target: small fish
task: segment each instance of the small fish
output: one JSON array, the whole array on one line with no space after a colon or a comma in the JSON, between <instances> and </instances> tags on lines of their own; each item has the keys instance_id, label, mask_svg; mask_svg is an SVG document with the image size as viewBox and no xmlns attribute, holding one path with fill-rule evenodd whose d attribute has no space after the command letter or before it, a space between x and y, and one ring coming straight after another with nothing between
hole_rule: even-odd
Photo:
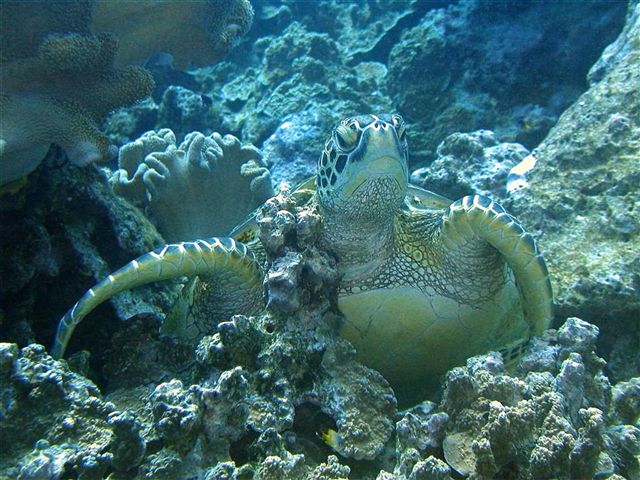
<instances>
[{"instance_id":1,"label":"small fish","mask_svg":"<svg viewBox=\"0 0 640 480\"><path fill-rule=\"evenodd\" d=\"M321 439L330 447L334 450L339 451L343 445L343 441L338 432L333 429L328 428L324 433L320 434Z\"/></svg>"}]
</instances>

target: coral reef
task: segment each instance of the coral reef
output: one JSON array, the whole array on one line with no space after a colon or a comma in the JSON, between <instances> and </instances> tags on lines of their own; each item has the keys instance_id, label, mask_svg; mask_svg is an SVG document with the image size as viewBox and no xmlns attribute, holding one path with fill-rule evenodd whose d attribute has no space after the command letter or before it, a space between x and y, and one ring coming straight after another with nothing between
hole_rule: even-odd
<instances>
[{"instance_id":1,"label":"coral reef","mask_svg":"<svg viewBox=\"0 0 640 480\"><path fill-rule=\"evenodd\" d=\"M51 143L56 143L64 148L69 160L78 165L85 165L92 162L109 160L115 156L116 150L97 128L108 112L118 107L128 105L149 94L154 84L150 75L140 67L113 68L113 59L118 46L112 36L102 35L94 37L74 34L45 37L31 55L22 57L8 56L0 66L0 110L2 117L0 124L0 183L5 184L27 175L42 161ZM6 10L23 9L23 4L10 2ZM21 25L14 25L12 29L21 29Z\"/></svg>"},{"instance_id":2,"label":"coral reef","mask_svg":"<svg viewBox=\"0 0 640 480\"><path fill-rule=\"evenodd\" d=\"M171 242L225 235L249 213L273 194L270 176L262 161L260 152L250 144L242 144L236 137L214 133L208 136L192 131L178 146L174 133L168 129L147 132L137 140L122 147L119 156L119 169L112 175L111 182L115 191L137 205L146 209L158 226L159 230L167 241Z\"/></svg>"},{"instance_id":3,"label":"coral reef","mask_svg":"<svg viewBox=\"0 0 640 480\"><path fill-rule=\"evenodd\" d=\"M392 104L381 92L387 67L376 62L362 62L347 70L344 65L347 61L341 48L328 34L314 32L298 22L293 22L278 36L266 36L256 40L254 50L261 60L259 64L248 68L228 61L195 73L197 80L202 84L203 92L213 99L219 110L224 128L258 145L271 135L291 115L307 110L324 122L320 127L325 131L341 118L354 112L377 111L392 111ZM321 151L322 139L317 138L301 147Z\"/></svg>"},{"instance_id":4,"label":"coral reef","mask_svg":"<svg viewBox=\"0 0 640 480\"><path fill-rule=\"evenodd\" d=\"M421 133L413 142L413 155L420 163L434 159L436 146L447 136L453 132L490 128L503 140L521 143L531 149L541 140L560 114L584 88L584 75L606 44L614 38L623 20L624 4L590 2L582 5L559 3L531 3L526 5L510 2L493 3L464 1L428 11L416 26L403 32L399 42L394 45L389 54L387 84L389 93L404 116L418 125L413 128ZM554 69L547 68L549 64L557 65Z\"/></svg>"},{"instance_id":5,"label":"coral reef","mask_svg":"<svg viewBox=\"0 0 640 480\"><path fill-rule=\"evenodd\" d=\"M611 401L611 385L602 371L605 362L594 353L598 330L595 326L571 317L557 332L550 330L524 357L515 376L506 375L501 358L491 354L470 359L465 367L452 370L447 375L441 408L449 417L443 443L444 456L450 465L462 475L475 475L479 478L489 478L516 465L516 478L606 478L615 472L631 478L638 474L639 429L632 424L619 424L619 407ZM627 444L619 449L620 442L625 436ZM625 389L627 385L618 385L617 389Z\"/></svg>"},{"instance_id":6,"label":"coral reef","mask_svg":"<svg viewBox=\"0 0 640 480\"><path fill-rule=\"evenodd\" d=\"M208 0L194 4L195 17L172 2L154 2L148 12L130 2L97 2L93 25L89 24L94 2L3 2L0 23L1 94L0 175L10 180L32 172L25 188L0 200L0 333L0 356L0 478L265 479L365 479L388 480L640 478L640 256L639 160L640 156L640 2L629 1L625 29L586 73L622 22L624 2L487 2L464 0L455 3L320 0L312 9L295 0L257 2L256 25L228 61L192 72L194 82L160 89L152 99L110 115L109 139L122 144L119 170L111 180L97 168L76 165L113 156L113 149L97 128L109 109L137 100L150 79L140 68L114 68L119 62L146 58L155 48L166 48L179 67L219 60L251 23L249 2ZM437 396L400 412L392 389L379 373L358 363L352 346L337 333L342 320L335 302L339 277L334 259L321 248L318 236L322 219L316 209L296 204L286 186L259 210L256 217L268 262L264 291L267 309L257 317L235 315L220 322L194 345L169 335L163 320L184 286L172 281L118 294L78 329L67 361L54 361L41 345L50 345L57 320L87 287L127 261L170 240L223 234L272 193L270 178L292 184L312 173L325 135L337 117L358 112L392 110L397 104L408 119L414 182L454 199L472 192L495 197L537 234L554 282L557 326L532 341L512 368L495 352L471 358L447 373ZM121 49L97 27L120 24ZM229 131L263 147L263 157L255 147L211 131ZM165 45L153 42L153 33L164 33ZM140 48L128 39L141 35ZM139 210L145 209L162 233ZM509 187L516 174L520 189Z\"/></svg>"},{"instance_id":7,"label":"coral reef","mask_svg":"<svg viewBox=\"0 0 640 480\"><path fill-rule=\"evenodd\" d=\"M139 66L129 66L130 62L143 64L151 54L164 51L173 55L175 64L181 67L210 64L223 58L248 30L253 19L253 10L248 0L221 1L215 0L192 2L187 9L182 1L156 1L152 3L75 1L73 5L37 0L28 2L4 2L2 8L0 73L0 187L21 178L33 171L44 158L51 143L56 143L64 148L71 161L78 165L110 160L118 153L99 128L109 112L131 104L150 94L154 85L150 72ZM132 125L120 125L130 130Z\"/></svg>"},{"instance_id":8,"label":"coral reef","mask_svg":"<svg viewBox=\"0 0 640 480\"><path fill-rule=\"evenodd\" d=\"M0 389L2 393L0 433L0 442L3 446L0 453L0 462L4 467L1 471L5 478L59 478L68 471L94 478L102 476L111 461L112 454L104 454L111 442L111 432L109 428L109 414L114 411L114 405L103 400L98 388L85 378L70 371L68 367L52 360L41 345L33 345L20 349L14 344L0 343ZM5 464L11 457L22 458L21 465ZM114 464L122 465L122 455L114 453L113 458L119 458Z\"/></svg>"},{"instance_id":9,"label":"coral reef","mask_svg":"<svg viewBox=\"0 0 640 480\"><path fill-rule=\"evenodd\" d=\"M156 123L166 128L172 129L178 138L185 137L189 132L198 131L207 134L213 133L214 129L220 122L215 118L210 99L191 90L175 85L171 85L164 92L161 101L158 106L158 117Z\"/></svg>"},{"instance_id":10,"label":"coral reef","mask_svg":"<svg viewBox=\"0 0 640 480\"><path fill-rule=\"evenodd\" d=\"M213 66L192 71L198 86L187 86L196 94L213 100L206 116L216 130L224 130L263 148L273 134L282 135L282 125L294 124L303 116L324 131L347 114L399 110L412 126L411 166L423 166L436 158L436 146L451 133L491 128L502 141L523 143L529 150L539 143L562 112L586 87L584 75L608 42L614 39L624 20L624 3L588 2L584 5L536 3L525 5L506 2L490 9L481 1L467 0L448 5L429 2L388 2L368 1L319 1L316 9L296 1L256 3L255 26L231 57ZM321 151L323 135L300 135L292 149L298 152ZM159 123L154 128L172 127L176 132L178 125ZM292 160L303 160L307 155L293 156ZM545 68L552 63L557 69Z\"/></svg>"},{"instance_id":11,"label":"coral reef","mask_svg":"<svg viewBox=\"0 0 640 480\"><path fill-rule=\"evenodd\" d=\"M290 16L314 30L326 32L334 38L348 62L376 60L381 61L398 37L403 26L424 14L432 6L416 0L410 0L398 2L389 2L382 0L370 0L363 2L351 0L334 1L320 0L313 10L308 9L303 3L285 0L280 8L267 5L271 2L263 2L256 6L264 20L270 20L274 17Z\"/></svg>"},{"instance_id":12,"label":"coral reef","mask_svg":"<svg viewBox=\"0 0 640 480\"><path fill-rule=\"evenodd\" d=\"M145 132L153 129L157 122L159 107L152 98L147 98L130 107L118 109L110 113L104 125L104 133L114 145L123 145L134 141Z\"/></svg>"},{"instance_id":13,"label":"coral reef","mask_svg":"<svg viewBox=\"0 0 640 480\"><path fill-rule=\"evenodd\" d=\"M399 413L394 393L380 374L356 362L353 347L337 335L341 317L335 312L335 294L339 278L334 260L319 248L320 215L311 207L299 207L285 189L259 211L257 220L270 264L265 283L268 310L258 317L236 316L218 325L195 346L182 345L161 332L158 316L139 315L123 325L117 335L103 337L102 353L96 347L96 334L75 339L108 360L100 376L103 393L87 379L70 371L65 361L53 361L38 344L23 348L3 343L0 353L3 420L0 440L12 439L12 449L0 455L0 473L19 478L66 475L101 477L108 471L136 478L280 478L447 479L460 475L481 479L507 475L514 479L611 477L632 478L638 475L640 395L638 377L612 386L604 371L605 362L595 354L598 327L573 317L558 330L548 330L528 347L514 373L506 372L501 355L494 353L468 359L466 366L453 369L445 377L443 398L436 404L428 401ZM79 353L68 360L73 368L87 372L87 359ZM27 419L36 423L18 434ZM87 175L90 170L75 168L76 174ZM84 184L104 186L104 180Z\"/></svg>"},{"instance_id":14,"label":"coral reef","mask_svg":"<svg viewBox=\"0 0 640 480\"><path fill-rule=\"evenodd\" d=\"M411 182L422 187L453 199L457 199L472 194L479 194L487 196L497 201L503 201L508 197L507 183L509 174L513 168L529 155L529 151L522 145L515 143L500 143L493 132L485 130L466 133L455 133L447 137L437 148L437 157L430 166L415 170L411 175Z\"/></svg>"},{"instance_id":15,"label":"coral reef","mask_svg":"<svg viewBox=\"0 0 640 480\"><path fill-rule=\"evenodd\" d=\"M97 2L93 10L91 29L94 33L111 32L115 34L123 46L116 58L116 62L120 65L145 62L153 53L164 52L170 54L177 68L190 68L212 64L222 59L249 29L253 18L253 10L248 0L202 0L190 2L187 7L182 1L161 1L155 0L150 2L107 1Z\"/></svg>"},{"instance_id":16,"label":"coral reef","mask_svg":"<svg viewBox=\"0 0 640 480\"><path fill-rule=\"evenodd\" d=\"M560 315L574 315L599 324L604 338L627 337L627 361L635 362L635 371L640 367L640 357L632 352L640 350L640 291L638 287L640 263L640 179L637 166L640 155L640 65L640 4L631 2L625 28L619 38L609 47L591 71L591 87L561 117L548 136L532 154L538 161L528 177L529 187L514 195L512 208L525 225L542 232L541 243L553 279L557 308Z\"/></svg>"},{"instance_id":17,"label":"coral reef","mask_svg":"<svg viewBox=\"0 0 640 480\"><path fill-rule=\"evenodd\" d=\"M352 346L337 337L337 316L332 311L331 296L338 278L333 260L316 247L319 217L311 210L297 207L285 194L268 201L259 219L269 246L268 254L274 259L267 281L268 297L279 297L261 318L238 316L219 324L211 336L205 336L195 348L195 365L192 350L174 351L173 355L192 362L175 369L165 381L130 375L127 383L117 378L125 372L105 368L106 383L110 386L104 399L90 382L69 372L64 362L53 362L39 345L20 350L15 346L6 346L11 355L2 372L11 382L18 364L30 373L47 370L47 378L63 376L60 396L67 399L60 409L70 417L69 424L92 425L94 438L105 439L87 446L77 442L73 457L58 452L61 437L42 433L57 427L57 413L42 420L43 428L32 433L33 439L16 442L25 451L2 458L2 472L32 471L36 467L83 474L87 462L103 473L106 468L133 473L139 478L177 478L187 476L215 479L225 471L257 478L335 478L350 472L320 439L320 434L335 428L340 442L333 445L345 456L358 459L373 459L380 455L394 431L395 398L386 381L378 373L356 363ZM109 356L120 364L138 363L139 369L157 371L160 363L173 364L169 359L139 354L143 344L132 350L130 338L146 338L158 352L173 341L158 334L158 324L138 317L124 326L124 337L114 337L108 346ZM74 410L72 393L78 391L84 395L88 388L97 397L93 402L101 406L95 420L82 409ZM21 398L4 398L11 411L33 416L47 408L44 396L27 408ZM284 303L282 284L292 285L301 295L300 302ZM35 462L26 453L41 434L38 449L46 449ZM285 212L296 220L293 229L277 220ZM38 352L37 361L25 364L18 359L32 351ZM22 420L9 416L7 425L15 429ZM293 255L301 268L288 268ZM11 458L22 459L12 465ZM41 457L49 459L44 467Z\"/></svg>"},{"instance_id":18,"label":"coral reef","mask_svg":"<svg viewBox=\"0 0 640 480\"><path fill-rule=\"evenodd\" d=\"M315 148L318 138L322 137L326 120L322 118L322 113L313 108L287 116L285 121L276 129L274 133L265 140L262 147L263 159L269 167L273 181L277 184L283 181L293 185L315 175L319 153Z\"/></svg>"},{"instance_id":19,"label":"coral reef","mask_svg":"<svg viewBox=\"0 0 640 480\"><path fill-rule=\"evenodd\" d=\"M288 318L273 311L259 318L237 316L218 325L216 334L203 338L196 350L196 364L177 378L153 385L116 389L103 396L91 382L68 369L65 362L54 362L38 344L20 349L10 344L0 344L0 383L3 389L0 439L11 447L0 454L0 473L21 478L70 474L96 478L108 471L126 473L133 478L303 478L450 479L457 475L480 479L502 477L527 480L534 478L635 478L640 472L640 384L638 378L611 386L602 369L606 363L594 353L598 328L572 317L558 330L549 330L527 350L514 374L506 373L500 354L492 353L468 359L466 366L453 369L446 376L442 400L437 404L427 401L404 412L396 412L393 393L379 375L352 361L353 351L347 342L336 337L332 316L325 298L314 307L307 304ZM317 263L316 252L304 255L303 262ZM319 441L319 434L328 431L327 445ZM341 457L330 454L334 448Z\"/></svg>"}]
</instances>

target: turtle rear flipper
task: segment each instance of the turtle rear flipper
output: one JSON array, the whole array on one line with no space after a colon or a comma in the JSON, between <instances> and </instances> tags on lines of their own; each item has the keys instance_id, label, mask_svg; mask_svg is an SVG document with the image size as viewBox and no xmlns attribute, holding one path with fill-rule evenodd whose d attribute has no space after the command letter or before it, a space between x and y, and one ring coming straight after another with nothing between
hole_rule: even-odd
<instances>
[{"instance_id":1,"label":"turtle rear flipper","mask_svg":"<svg viewBox=\"0 0 640 480\"><path fill-rule=\"evenodd\" d=\"M549 326L552 318L552 292L547 267L532 235L526 232L517 219L506 212L503 208L488 197L474 195L465 197L454 202L444 213L442 219L442 240L444 245L452 249L465 244L474 237L485 241L498 250L512 270L519 290L526 319L529 325L529 336L538 335Z\"/></svg>"},{"instance_id":2,"label":"turtle rear flipper","mask_svg":"<svg viewBox=\"0 0 640 480\"><path fill-rule=\"evenodd\" d=\"M234 282L227 284L234 292L224 292L223 296L229 299L238 299L235 305L244 305L247 311L234 310L238 313L254 314L259 310L262 300L262 285L263 275L262 268L252 252L246 245L231 238L214 238L166 245L152 252L145 254L111 274L85 293L81 299L66 313L59 323L51 354L55 358L61 358L76 326L93 310L99 305L120 292L149 283L186 276L191 277L197 275L216 277L221 275L234 278ZM216 287L223 289L228 287L224 282L216 282Z\"/></svg>"}]
</instances>

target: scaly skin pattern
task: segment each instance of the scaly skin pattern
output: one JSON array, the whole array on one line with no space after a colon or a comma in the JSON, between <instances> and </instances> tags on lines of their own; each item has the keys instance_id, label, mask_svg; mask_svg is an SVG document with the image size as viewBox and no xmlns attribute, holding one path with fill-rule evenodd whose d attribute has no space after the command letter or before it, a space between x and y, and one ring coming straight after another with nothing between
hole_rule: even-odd
<instances>
[{"instance_id":1,"label":"scaly skin pattern","mask_svg":"<svg viewBox=\"0 0 640 480\"><path fill-rule=\"evenodd\" d=\"M323 218L321 241L336 256L342 277L337 304L345 319L340 333L355 345L361 362L382 372L404 403L420 400L436 384L439 376L468 357L489 350L500 350L508 361L518 354L529 339L549 326L552 316L552 292L545 263L532 236L502 207L484 196L469 196L453 202L408 184L407 147L404 123L399 115L368 115L344 119L332 132L318 163L316 203ZM242 225L235 236L249 242L250 248L238 240L214 238L164 247L126 265L91 289L61 320L52 354L62 356L74 327L98 304L125 289L155 281L182 276L199 276L189 287L177 315L176 329L194 341L214 328L212 319L220 321L233 314L257 314L263 307L264 252L250 223Z\"/></svg>"},{"instance_id":2,"label":"scaly skin pattern","mask_svg":"<svg viewBox=\"0 0 640 480\"><path fill-rule=\"evenodd\" d=\"M491 350L501 350L508 362L532 335L538 334L547 327L552 316L548 275L544 262L531 236L497 204L483 196L470 196L452 204L446 211L402 211L395 217L395 235L390 255L373 271L362 277L343 282L340 287L338 306L346 318L341 333L354 344L362 361L383 374L402 398L418 401L437 386L441 374L453 366L462 364L470 356ZM509 264L505 260L513 252L519 252ZM496 237L493 245L484 239ZM530 311L525 313L524 304Z\"/></svg>"},{"instance_id":3,"label":"scaly skin pattern","mask_svg":"<svg viewBox=\"0 0 640 480\"><path fill-rule=\"evenodd\" d=\"M234 281L229 283L233 287L232 302L239 310L249 314L259 312L262 307L262 278L264 274L260 263L252 252L245 245L230 238L212 238L205 240L165 245L130 262L104 279L88 291L83 296L65 315L60 321L51 353L54 358L62 358L75 327L94 309L104 301L125 290L157 281L187 276L200 275L214 284L220 275L233 277ZM201 332L201 336L209 330L196 323L184 328ZM224 312L227 305L221 303L219 311Z\"/></svg>"},{"instance_id":4,"label":"scaly skin pattern","mask_svg":"<svg viewBox=\"0 0 640 480\"><path fill-rule=\"evenodd\" d=\"M432 198L434 204L421 207L411 204L406 169L407 150L403 122L398 116L370 116L347 118L337 127L331 140L326 145L318 167L318 203L324 222L323 234L326 248L336 255L343 279L339 291L338 307L346 318L340 333L353 343L362 362L382 373L391 384L403 404L419 401L437 386L439 376L455 365L463 364L466 358L490 350L501 350L507 362L516 357L531 336L543 332L552 318L552 297L547 268L532 236L498 204L483 196L469 196L445 206L441 197ZM429 201L429 191L423 195Z\"/></svg>"}]
</instances>

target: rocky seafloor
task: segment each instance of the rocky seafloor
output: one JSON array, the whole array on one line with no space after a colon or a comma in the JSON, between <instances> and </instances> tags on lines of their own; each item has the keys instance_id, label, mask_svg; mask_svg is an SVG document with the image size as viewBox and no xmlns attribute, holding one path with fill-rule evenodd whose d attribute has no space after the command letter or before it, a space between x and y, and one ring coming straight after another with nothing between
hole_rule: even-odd
<instances>
[{"instance_id":1,"label":"rocky seafloor","mask_svg":"<svg viewBox=\"0 0 640 480\"><path fill-rule=\"evenodd\" d=\"M405 479L535 479L640 478L640 8L639 2L548 3L487 2L319 2L312 16L302 2L255 2L254 27L224 62L187 73L160 66L152 68L157 90L147 101L114 113L103 130L121 148L118 169L81 168L65 161L65 155L55 147L19 192L0 197L0 354L0 478ZM552 328L533 341L513 371L506 369L499 354L488 352L447 373L437 396L401 411L392 390L378 373L358 363L351 345L336 334L341 319L335 305L336 261L318 245L318 212L296 204L285 188L260 209L260 227L270 266L265 282L266 311L258 317L233 316L193 346L162 333L160 327L181 286L179 281L142 287L113 298L76 330L67 360L55 361L48 354L58 319L94 283L129 260L168 241L187 240L190 231L220 234L272 194L270 182L297 181L310 173L330 127L344 115L394 110L408 120L412 181L451 198L479 192L500 201L535 234L547 260L553 284L556 316ZM179 188L211 178L216 188L195 188L188 197Z\"/></svg>"}]
</instances>

